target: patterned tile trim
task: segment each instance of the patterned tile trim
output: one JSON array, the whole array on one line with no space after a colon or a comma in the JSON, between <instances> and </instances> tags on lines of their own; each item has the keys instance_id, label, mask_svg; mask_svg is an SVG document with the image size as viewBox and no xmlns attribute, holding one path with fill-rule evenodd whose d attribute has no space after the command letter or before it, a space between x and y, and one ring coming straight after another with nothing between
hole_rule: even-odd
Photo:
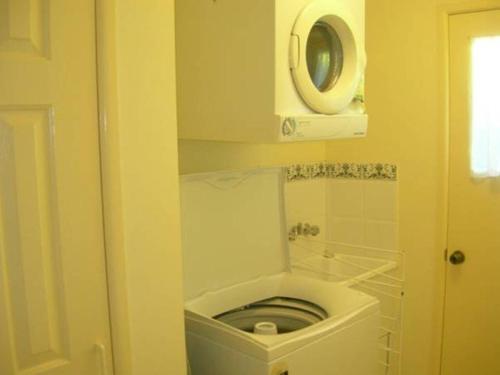
<instances>
[{"instance_id":1,"label":"patterned tile trim","mask_svg":"<svg viewBox=\"0 0 500 375\"><path fill-rule=\"evenodd\" d=\"M328 175L329 178L358 179L363 179L363 165L358 164L336 163L334 164L329 164L329 169L330 173Z\"/></svg>"},{"instance_id":2,"label":"patterned tile trim","mask_svg":"<svg viewBox=\"0 0 500 375\"><path fill-rule=\"evenodd\" d=\"M379 164L363 164L363 175L364 179L373 180L373 179L378 180L393 180L393 181L397 180L397 174L398 170L396 165L388 164L383 164L377 163Z\"/></svg>"},{"instance_id":3,"label":"patterned tile trim","mask_svg":"<svg viewBox=\"0 0 500 375\"><path fill-rule=\"evenodd\" d=\"M398 170L396 165L390 164L375 163L367 164L343 163L325 163L299 164L285 167L287 182L292 182L296 181L320 178L354 179L375 180L380 180L397 181L397 174Z\"/></svg>"}]
</instances>

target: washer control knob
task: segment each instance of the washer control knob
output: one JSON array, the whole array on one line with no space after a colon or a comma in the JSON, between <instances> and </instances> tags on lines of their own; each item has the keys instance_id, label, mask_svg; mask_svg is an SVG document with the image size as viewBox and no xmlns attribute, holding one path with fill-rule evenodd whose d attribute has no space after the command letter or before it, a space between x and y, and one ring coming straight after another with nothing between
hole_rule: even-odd
<instances>
[{"instance_id":1,"label":"washer control knob","mask_svg":"<svg viewBox=\"0 0 500 375\"><path fill-rule=\"evenodd\" d=\"M286 118L283 123L282 128L282 132L284 136L290 136L294 134L296 130L296 123L294 119L292 118Z\"/></svg>"}]
</instances>

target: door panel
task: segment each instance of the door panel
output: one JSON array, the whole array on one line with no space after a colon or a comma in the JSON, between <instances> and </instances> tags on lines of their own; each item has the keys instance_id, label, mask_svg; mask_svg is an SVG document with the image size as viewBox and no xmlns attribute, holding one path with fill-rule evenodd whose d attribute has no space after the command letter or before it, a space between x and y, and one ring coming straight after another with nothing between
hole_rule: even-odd
<instances>
[{"instance_id":1,"label":"door panel","mask_svg":"<svg viewBox=\"0 0 500 375\"><path fill-rule=\"evenodd\" d=\"M95 57L94 2L90 0L71 2L60 0L0 0L0 374L65 374L100 374L96 344L102 344L108 352L105 357L110 358L110 346L100 188ZM111 361L103 365L111 373Z\"/></svg>"},{"instance_id":2,"label":"door panel","mask_svg":"<svg viewBox=\"0 0 500 375\"><path fill-rule=\"evenodd\" d=\"M470 156L471 82L471 41L473 37L500 35L500 10L450 16L450 153L448 255L459 249L465 254L465 262L457 265L448 262L445 310L445 320L443 352L443 375L500 375L500 279L498 275L500 268L500 180L491 178L472 179Z\"/></svg>"},{"instance_id":3,"label":"door panel","mask_svg":"<svg viewBox=\"0 0 500 375\"><path fill-rule=\"evenodd\" d=\"M64 358L67 353L67 330L64 321L67 314L64 308L59 302L63 298L61 276L60 249L57 245L57 221L54 215L58 210L51 205L52 200L50 195L55 186L49 167L54 164L50 157L50 118L47 108L37 108L0 109L1 166L0 177L2 197L3 239L5 270L4 281L10 292L11 333L20 368L32 367L53 360Z\"/></svg>"}]
</instances>

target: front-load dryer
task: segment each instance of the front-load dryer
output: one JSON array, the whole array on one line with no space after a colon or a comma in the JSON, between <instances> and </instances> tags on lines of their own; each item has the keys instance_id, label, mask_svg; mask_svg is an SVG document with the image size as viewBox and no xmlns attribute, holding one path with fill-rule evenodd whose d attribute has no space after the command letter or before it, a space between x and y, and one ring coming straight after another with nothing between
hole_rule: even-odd
<instances>
[{"instance_id":1,"label":"front-load dryer","mask_svg":"<svg viewBox=\"0 0 500 375\"><path fill-rule=\"evenodd\" d=\"M335 284L290 273L283 200L283 177L280 168L249 171L213 173L183 176L181 180L181 206L184 267L185 316L188 357L193 375L333 375L369 375L377 372L377 338L379 322L379 302L373 297Z\"/></svg>"},{"instance_id":2,"label":"front-load dryer","mask_svg":"<svg viewBox=\"0 0 500 375\"><path fill-rule=\"evenodd\" d=\"M179 134L181 138L239 141L284 142L366 136L367 122L364 103L365 39L365 0L182 0L176 6L177 92L178 98Z\"/></svg>"}]
</instances>

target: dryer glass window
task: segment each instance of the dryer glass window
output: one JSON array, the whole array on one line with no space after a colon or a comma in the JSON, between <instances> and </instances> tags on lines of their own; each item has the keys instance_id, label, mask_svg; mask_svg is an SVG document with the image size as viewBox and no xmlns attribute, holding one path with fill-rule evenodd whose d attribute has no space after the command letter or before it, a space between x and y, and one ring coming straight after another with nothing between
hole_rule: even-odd
<instances>
[{"instance_id":1,"label":"dryer glass window","mask_svg":"<svg viewBox=\"0 0 500 375\"><path fill-rule=\"evenodd\" d=\"M342 73L343 65L343 50L341 41L336 31L326 22L318 21L313 27L308 37L306 51L307 65L310 77L317 89L322 92L328 91L336 84Z\"/></svg>"}]
</instances>

